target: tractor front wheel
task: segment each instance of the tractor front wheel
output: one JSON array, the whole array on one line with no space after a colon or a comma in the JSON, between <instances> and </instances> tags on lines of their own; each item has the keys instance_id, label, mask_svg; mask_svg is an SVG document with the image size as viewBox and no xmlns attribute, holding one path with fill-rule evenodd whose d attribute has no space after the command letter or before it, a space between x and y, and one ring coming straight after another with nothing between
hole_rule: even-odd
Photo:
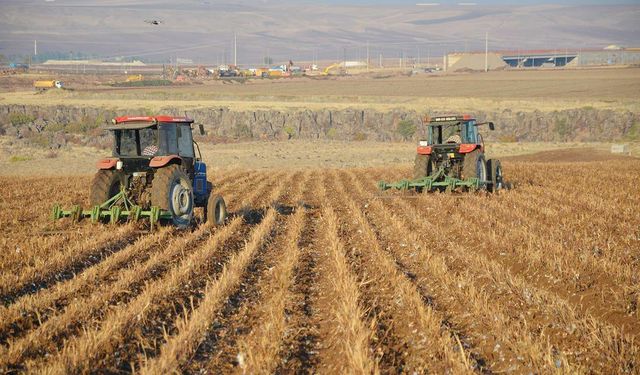
<instances>
[{"instance_id":1,"label":"tractor front wheel","mask_svg":"<svg viewBox=\"0 0 640 375\"><path fill-rule=\"evenodd\" d=\"M218 195L214 196L209 197L205 211L205 220L209 225L214 226L218 226L222 225L226 221L227 215L226 203L222 197Z\"/></svg>"},{"instance_id":2,"label":"tractor front wheel","mask_svg":"<svg viewBox=\"0 0 640 375\"><path fill-rule=\"evenodd\" d=\"M92 181L90 192L90 204L92 207L101 205L120 192L120 174L115 170L99 170L95 175Z\"/></svg>"},{"instance_id":3,"label":"tractor front wheel","mask_svg":"<svg viewBox=\"0 0 640 375\"><path fill-rule=\"evenodd\" d=\"M180 229L185 229L191 224L193 216L194 204L194 198L192 184L185 171L178 165L173 164L156 170L152 183L151 194L151 200L152 206L156 206L163 210L168 211L171 215L171 220L174 225Z\"/></svg>"}]
</instances>

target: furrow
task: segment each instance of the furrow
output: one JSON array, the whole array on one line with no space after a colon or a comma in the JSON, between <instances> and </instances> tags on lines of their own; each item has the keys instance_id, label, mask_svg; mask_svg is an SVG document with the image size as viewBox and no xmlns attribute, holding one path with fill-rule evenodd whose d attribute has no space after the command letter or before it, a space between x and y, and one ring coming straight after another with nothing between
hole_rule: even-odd
<instances>
[{"instance_id":1,"label":"furrow","mask_svg":"<svg viewBox=\"0 0 640 375\"><path fill-rule=\"evenodd\" d=\"M489 360L490 370L519 369L555 369L560 366L571 371L582 371L586 362L591 368L610 368L618 370L634 366L639 347L611 326L596 323L590 318L580 319L569 305L557 296L538 289L517 276L512 275L501 265L481 254L479 250L486 246L482 239L473 240L474 233L483 233L482 228L474 228L470 218L463 220L450 217L445 222L431 221L425 213L431 208L418 209L401 199L393 201L383 200L397 233L405 233L403 243L410 248L421 249L421 244L428 243L427 251L413 251L404 263L414 273L420 275L423 264L434 265L432 272L423 276L443 280L433 284L434 294L455 298L439 300L446 308L457 312L453 318L457 324L463 325ZM453 197L433 195L434 205L444 208L455 203ZM466 235L451 240L447 234L451 230ZM566 347L571 341L576 347ZM617 358L613 364L608 358ZM506 246L504 242L497 247Z\"/></svg>"},{"instance_id":2,"label":"furrow","mask_svg":"<svg viewBox=\"0 0 640 375\"><path fill-rule=\"evenodd\" d=\"M245 217L237 216L229 222L229 224L216 230L204 244L188 252L176 266L172 268L157 281L143 286L142 290L127 304L120 305L105 314L103 318L95 323L91 322L83 327L85 334L69 338L67 345L54 356L44 363L33 362L27 364L34 368L39 367L43 369L51 366L53 370L66 372L75 369L87 368L93 363L102 363L105 368L127 368L131 364L127 361L122 361L121 356L126 354L126 350L110 354L107 348L134 344L133 340L127 339L143 331L153 323L154 315L176 307L165 297L187 293L194 288L193 293L197 295L198 286L188 284L189 288L180 289L184 284L201 272L222 267L220 261L224 261L227 253L220 254L218 247L226 242L238 229L243 232L249 229L241 227ZM256 200L264 199L260 195L265 188L255 190L249 198ZM275 181L272 177L268 182ZM161 324L160 330L165 326Z\"/></svg>"},{"instance_id":3,"label":"furrow","mask_svg":"<svg viewBox=\"0 0 640 375\"><path fill-rule=\"evenodd\" d=\"M277 209L277 200L290 185L285 184L271 195L271 199L274 203L268 208L262 221L252 233L243 250L233 255L215 280L208 283L201 303L195 310L187 311L176 320L177 333L169 338L162 348L159 356L147 362L142 370L143 373L167 373L185 370L180 368L187 358L191 358L196 367L200 367L200 361L209 358L197 349L205 346L207 354L221 343L233 347L234 321L227 316L226 323L214 323L214 318L222 311L222 320L225 321L225 315L237 314L247 300L255 297L256 284L259 280L260 268L264 271L264 263L273 263L273 257L278 255L270 253L269 249L275 250L272 241L277 241L283 220ZM215 327L224 324L229 333L222 341ZM228 364L228 355L221 354L217 359ZM292 181L297 181L297 187L301 187L300 175L292 176ZM250 275L248 279L244 276L247 271Z\"/></svg>"},{"instance_id":4,"label":"furrow","mask_svg":"<svg viewBox=\"0 0 640 375\"><path fill-rule=\"evenodd\" d=\"M32 294L56 284L73 278L82 271L102 261L114 253L121 251L136 240L141 234L136 232L134 224L128 224L114 230L116 232L106 231L98 237L76 242L74 246L65 248L63 252L56 254L39 264L26 268L21 269L19 274L7 273L0 276L0 299L5 306L12 304L19 298L25 295Z\"/></svg>"},{"instance_id":5,"label":"furrow","mask_svg":"<svg viewBox=\"0 0 640 375\"><path fill-rule=\"evenodd\" d=\"M319 236L319 241L325 246L319 250L318 258L319 288L325 292L320 295L318 300L319 332L320 339L324 344L319 353L318 372L335 373L353 373L364 374L379 373L378 360L371 349L373 342L374 333L370 327L375 326L375 321L367 319L365 308L360 304L361 298L361 283L351 271L347 257L344 244L339 235L339 220L333 208L325 203L322 209L322 220L320 226L322 230ZM327 202L327 192L322 184L317 193L321 202Z\"/></svg>"},{"instance_id":6,"label":"furrow","mask_svg":"<svg viewBox=\"0 0 640 375\"><path fill-rule=\"evenodd\" d=\"M362 282L366 284L364 296L366 305L371 306L370 314L374 314L378 327L377 339L380 340L377 350L382 356L380 363L381 368L395 369L404 372L446 372L463 373L471 371L469 359L454 337L442 329L443 323L440 316L428 305L423 303L423 298L407 276L399 271L394 261L382 249L379 241L353 195L347 191L346 186L353 186L353 181L343 172L339 176L334 171L331 180L335 181L336 203L344 232L343 238L347 238L347 244L351 250L352 263L361 276Z\"/></svg>"}]
</instances>

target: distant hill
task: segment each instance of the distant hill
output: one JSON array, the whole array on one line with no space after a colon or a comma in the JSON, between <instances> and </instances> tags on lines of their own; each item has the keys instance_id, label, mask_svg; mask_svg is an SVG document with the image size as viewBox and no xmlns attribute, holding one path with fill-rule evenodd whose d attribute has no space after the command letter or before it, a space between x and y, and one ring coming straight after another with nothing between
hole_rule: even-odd
<instances>
[{"instance_id":1,"label":"distant hill","mask_svg":"<svg viewBox=\"0 0 640 375\"><path fill-rule=\"evenodd\" d=\"M496 5L488 6L342 5L304 2L258 1L231 2L227 1L71 0L3 0L0 4L0 53L7 55L33 53L33 39L38 39L39 51L97 54L103 56L136 56L158 60L180 57L213 63L233 62L233 36L236 31L238 38L238 58L240 62L257 63L267 54L276 61L321 59L326 60L365 59L368 41L370 56L377 59L380 53L387 57L424 58L428 55L441 56L444 52L484 50L484 34L488 31L491 49L552 49L602 47L611 44L640 45L640 5L536 5L516 6ZM147 21L159 21L157 25Z\"/></svg>"}]
</instances>

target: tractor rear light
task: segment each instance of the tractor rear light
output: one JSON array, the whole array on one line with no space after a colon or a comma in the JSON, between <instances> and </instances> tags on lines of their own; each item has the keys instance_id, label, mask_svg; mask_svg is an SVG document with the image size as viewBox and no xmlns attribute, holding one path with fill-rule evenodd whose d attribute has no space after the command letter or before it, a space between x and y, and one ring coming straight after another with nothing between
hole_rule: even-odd
<instances>
[{"instance_id":1,"label":"tractor rear light","mask_svg":"<svg viewBox=\"0 0 640 375\"><path fill-rule=\"evenodd\" d=\"M116 169L118 170L122 170L123 166L123 162L119 160L120 161L117 161L116 165Z\"/></svg>"},{"instance_id":2,"label":"tractor rear light","mask_svg":"<svg viewBox=\"0 0 640 375\"><path fill-rule=\"evenodd\" d=\"M476 149L477 145L475 144L461 144L459 148L459 153L465 154L463 153L468 153Z\"/></svg>"},{"instance_id":3,"label":"tractor rear light","mask_svg":"<svg viewBox=\"0 0 640 375\"><path fill-rule=\"evenodd\" d=\"M430 146L424 146L420 145L417 149L417 153L423 155L430 155L432 151L432 147Z\"/></svg>"}]
</instances>

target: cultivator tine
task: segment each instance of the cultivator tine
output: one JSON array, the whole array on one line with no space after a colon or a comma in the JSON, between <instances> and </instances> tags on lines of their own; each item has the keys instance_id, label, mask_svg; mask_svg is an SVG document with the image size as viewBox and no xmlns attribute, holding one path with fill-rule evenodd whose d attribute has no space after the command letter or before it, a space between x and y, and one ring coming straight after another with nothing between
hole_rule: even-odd
<instances>
[{"instance_id":1,"label":"cultivator tine","mask_svg":"<svg viewBox=\"0 0 640 375\"><path fill-rule=\"evenodd\" d=\"M61 205L55 204L52 211L52 218L54 221L62 218L63 216L62 212L62 208L59 206Z\"/></svg>"},{"instance_id":2,"label":"cultivator tine","mask_svg":"<svg viewBox=\"0 0 640 375\"><path fill-rule=\"evenodd\" d=\"M82 207L81 209L80 205L75 205L72 207L71 214L72 215L70 215L74 223L75 222L79 222L82 217Z\"/></svg>"},{"instance_id":3,"label":"cultivator tine","mask_svg":"<svg viewBox=\"0 0 640 375\"><path fill-rule=\"evenodd\" d=\"M90 217L92 223L96 223L100 220L100 216L101 212L100 206L97 205L92 208Z\"/></svg>"},{"instance_id":4,"label":"cultivator tine","mask_svg":"<svg viewBox=\"0 0 640 375\"><path fill-rule=\"evenodd\" d=\"M140 206L132 206L129 211L129 215L128 216L129 220L135 222L139 221L140 217L141 217L142 209Z\"/></svg>"},{"instance_id":5,"label":"cultivator tine","mask_svg":"<svg viewBox=\"0 0 640 375\"><path fill-rule=\"evenodd\" d=\"M120 218L121 212L121 208L118 206L112 206L110 210L110 224L114 224L117 223Z\"/></svg>"}]
</instances>

